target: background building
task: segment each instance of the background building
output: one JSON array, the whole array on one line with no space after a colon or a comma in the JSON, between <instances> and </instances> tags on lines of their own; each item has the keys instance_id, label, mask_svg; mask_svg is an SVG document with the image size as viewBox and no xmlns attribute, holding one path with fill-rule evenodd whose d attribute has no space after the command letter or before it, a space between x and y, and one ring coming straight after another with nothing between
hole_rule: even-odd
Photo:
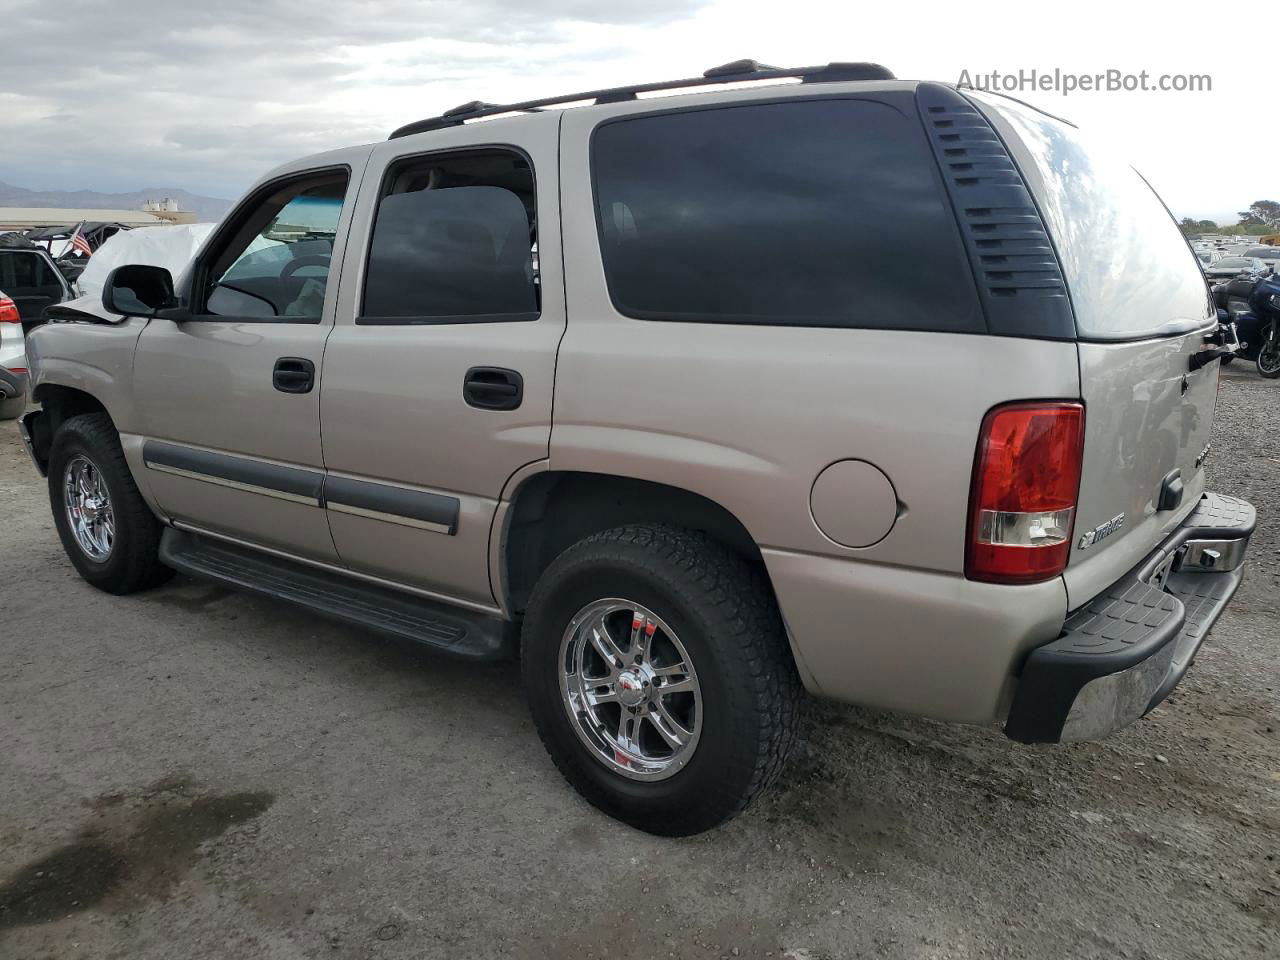
<instances>
[{"instance_id":1,"label":"background building","mask_svg":"<svg viewBox=\"0 0 1280 960\"><path fill-rule=\"evenodd\" d=\"M168 197L158 201L149 200L143 204L143 211L166 221L174 223L193 223L197 221L197 216L195 212L179 210L177 202Z\"/></svg>"},{"instance_id":2,"label":"background building","mask_svg":"<svg viewBox=\"0 0 1280 960\"><path fill-rule=\"evenodd\" d=\"M57 208L32 208L0 207L0 231L19 231L39 227L73 226L82 221L119 223L130 228L161 225L174 222L194 222L194 214L183 214L192 220L178 220L167 218L157 213L131 210Z\"/></svg>"}]
</instances>

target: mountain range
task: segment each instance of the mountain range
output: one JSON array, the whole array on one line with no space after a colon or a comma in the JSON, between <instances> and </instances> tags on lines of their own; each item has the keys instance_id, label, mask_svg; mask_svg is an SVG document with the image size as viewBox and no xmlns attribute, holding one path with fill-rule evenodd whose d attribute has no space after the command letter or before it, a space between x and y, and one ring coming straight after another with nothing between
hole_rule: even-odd
<instances>
[{"instance_id":1,"label":"mountain range","mask_svg":"<svg viewBox=\"0 0 1280 960\"><path fill-rule=\"evenodd\" d=\"M231 201L191 193L180 188L170 187L159 187L124 193L109 193L87 190L63 191L38 191L0 182L0 206L130 210L140 210L145 202L170 198L176 202L180 210L195 212L200 221L215 221L221 218L231 206Z\"/></svg>"}]
</instances>

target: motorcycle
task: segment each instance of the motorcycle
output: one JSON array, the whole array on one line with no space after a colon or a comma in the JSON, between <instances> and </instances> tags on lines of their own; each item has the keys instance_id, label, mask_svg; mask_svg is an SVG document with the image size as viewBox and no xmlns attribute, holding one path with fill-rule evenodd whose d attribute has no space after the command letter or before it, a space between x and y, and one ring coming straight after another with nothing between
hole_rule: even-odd
<instances>
[{"instance_id":1,"label":"motorcycle","mask_svg":"<svg viewBox=\"0 0 1280 960\"><path fill-rule=\"evenodd\" d=\"M1219 314L1219 337L1223 343L1238 342L1233 355L1254 361L1260 375L1266 378L1280 378L1280 276L1272 275L1257 280L1237 279L1212 287L1213 298Z\"/></svg>"}]
</instances>

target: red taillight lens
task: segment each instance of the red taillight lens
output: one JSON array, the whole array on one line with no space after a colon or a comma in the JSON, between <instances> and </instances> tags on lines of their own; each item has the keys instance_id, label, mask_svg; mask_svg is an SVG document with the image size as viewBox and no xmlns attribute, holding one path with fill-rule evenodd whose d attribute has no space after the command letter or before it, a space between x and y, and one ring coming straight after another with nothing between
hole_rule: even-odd
<instances>
[{"instance_id":1,"label":"red taillight lens","mask_svg":"<svg viewBox=\"0 0 1280 960\"><path fill-rule=\"evenodd\" d=\"M20 323L21 319L17 307L13 300L6 296L0 296L0 323Z\"/></svg>"},{"instance_id":2,"label":"red taillight lens","mask_svg":"<svg viewBox=\"0 0 1280 960\"><path fill-rule=\"evenodd\" d=\"M1080 480L1084 433L1084 410L1082 404L1066 402L1029 402L1004 405L989 412L982 423L972 484L966 574L969 579L1005 583L1032 583L1060 575L1067 563Z\"/></svg>"}]
</instances>

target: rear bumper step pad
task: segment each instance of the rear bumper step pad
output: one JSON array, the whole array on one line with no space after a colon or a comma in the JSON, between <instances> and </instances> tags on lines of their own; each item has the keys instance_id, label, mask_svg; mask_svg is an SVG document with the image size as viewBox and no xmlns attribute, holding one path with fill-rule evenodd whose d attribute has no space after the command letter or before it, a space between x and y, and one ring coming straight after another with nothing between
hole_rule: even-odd
<instances>
[{"instance_id":1,"label":"rear bumper step pad","mask_svg":"<svg viewBox=\"0 0 1280 960\"><path fill-rule=\"evenodd\" d=\"M1185 522L1145 561L1093 601L1069 615L1059 638L1030 652L1024 664L1004 731L1012 739L1027 743L1098 739L1139 719L1166 698L1187 671L1203 641L1242 581L1244 553L1256 522L1256 511L1246 500L1207 492ZM1220 569L1181 563L1190 554L1189 541L1198 547L1195 557L1203 557L1206 543L1217 547L1209 557L1224 556Z\"/></svg>"}]
</instances>

